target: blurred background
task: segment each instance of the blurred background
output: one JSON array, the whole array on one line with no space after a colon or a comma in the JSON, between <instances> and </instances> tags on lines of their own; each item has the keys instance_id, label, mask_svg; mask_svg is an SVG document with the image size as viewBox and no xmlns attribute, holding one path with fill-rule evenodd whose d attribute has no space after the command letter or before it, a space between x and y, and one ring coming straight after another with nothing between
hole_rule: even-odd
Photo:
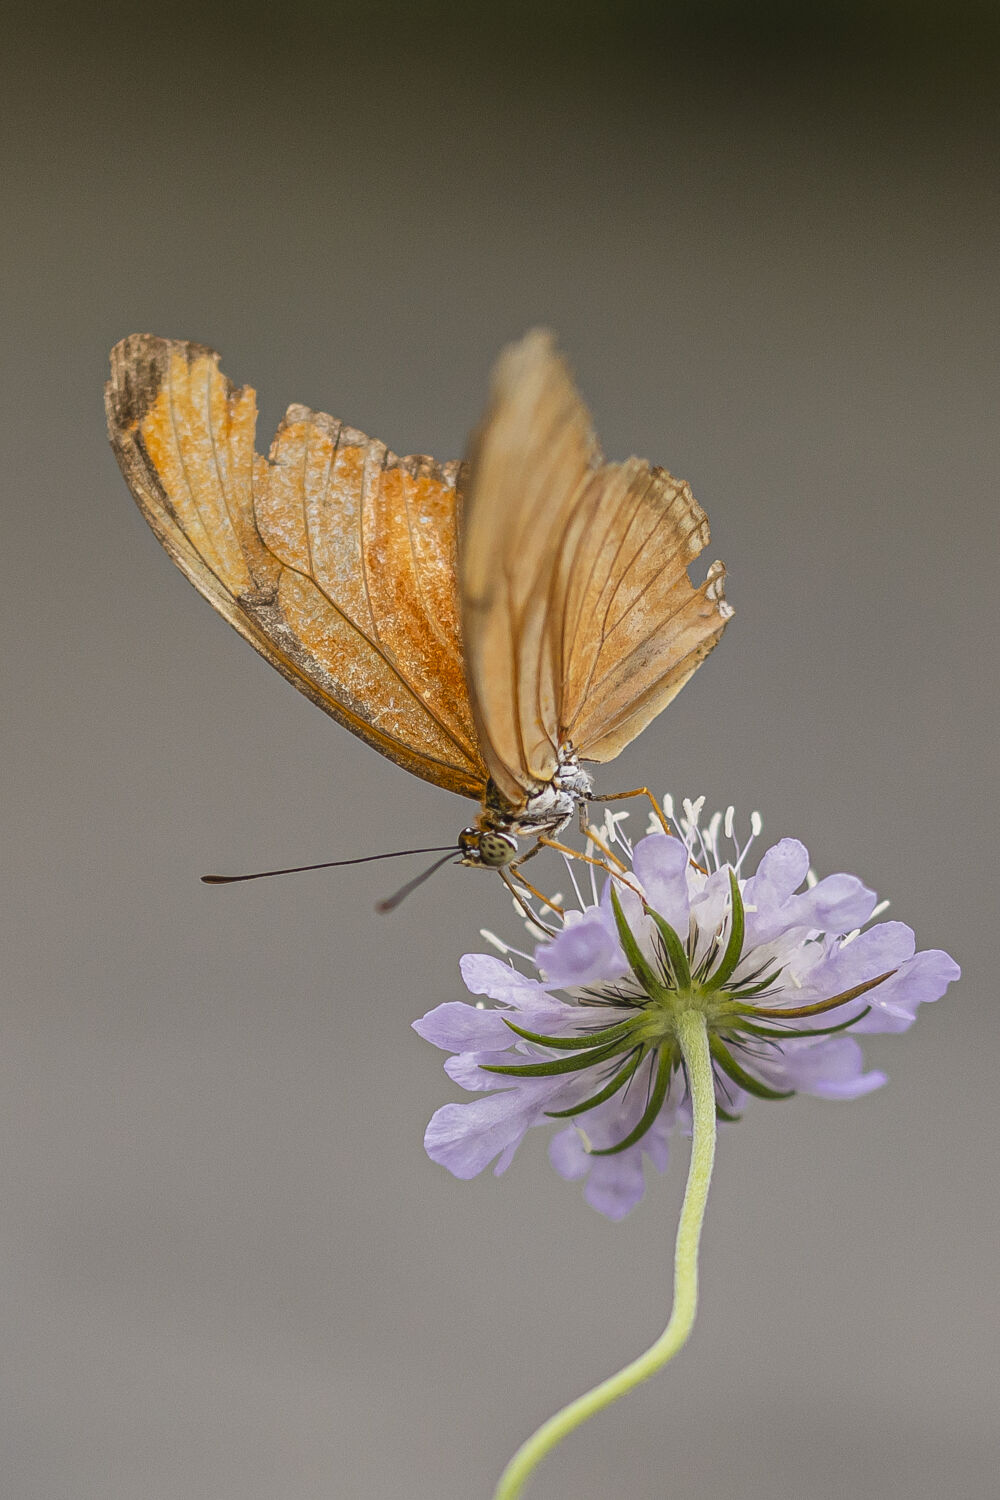
<instances>
[{"instance_id":1,"label":"blurred background","mask_svg":"<svg viewBox=\"0 0 1000 1500\"><path fill-rule=\"evenodd\" d=\"M405 451L460 454L500 346L538 322L558 330L610 456L646 455L688 478L709 513L737 615L722 645L670 709L599 780L604 791L638 783L763 815L766 838L801 836L819 873L851 869L892 900L891 913L964 964L965 980L905 1036L867 1045L891 1084L858 1103L755 1104L722 1138L705 1240L701 1320L679 1364L573 1438L536 1477L538 1500L602 1497L773 1500L973 1498L995 1492L997 1357L994 868L998 11L990 4L499 3L490 7L290 0L282 6L7 8L0 94L4 140L3 582L4 976L0 1078L1 1493L15 1500L310 1500L334 1496L487 1497L505 1459L541 1418L650 1342L665 1321L685 1150L624 1225L602 1221L529 1138L507 1176L458 1184L422 1154L424 1121L456 1091L409 1022L461 990L456 964L484 926L523 937L497 881L446 869L390 919L373 911L415 861L211 891L196 877L446 841L474 809L394 768L315 710L234 635L170 565L129 498L103 434L107 350L133 330L198 340L222 350L225 372L260 391L262 448L290 400L330 411Z\"/></svg>"}]
</instances>

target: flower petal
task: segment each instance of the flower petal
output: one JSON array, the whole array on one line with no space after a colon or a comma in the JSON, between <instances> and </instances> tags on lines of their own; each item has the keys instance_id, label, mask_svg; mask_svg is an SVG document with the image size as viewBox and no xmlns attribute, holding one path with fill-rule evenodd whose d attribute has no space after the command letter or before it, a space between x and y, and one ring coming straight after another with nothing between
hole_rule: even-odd
<instances>
[{"instance_id":1,"label":"flower petal","mask_svg":"<svg viewBox=\"0 0 1000 1500\"><path fill-rule=\"evenodd\" d=\"M546 983L553 988L575 987L603 980L612 981L621 978L627 969L612 915L598 906L581 914L567 913L567 921L561 932L550 942L540 945L535 951L535 961L546 977Z\"/></svg>"},{"instance_id":2,"label":"flower petal","mask_svg":"<svg viewBox=\"0 0 1000 1500\"><path fill-rule=\"evenodd\" d=\"M745 899L748 904L754 906L759 914L769 914L784 903L805 880L809 866L809 854L805 846L798 840L785 838L767 850L760 859L756 874L746 882Z\"/></svg>"},{"instance_id":3,"label":"flower petal","mask_svg":"<svg viewBox=\"0 0 1000 1500\"><path fill-rule=\"evenodd\" d=\"M871 1012L857 1023L853 1029L860 1033L897 1032L907 1029L915 1018L917 1005L933 1002L941 998L948 986L960 977L961 969L950 956L941 950L924 950L900 966L898 972L864 998L872 1002Z\"/></svg>"},{"instance_id":4,"label":"flower petal","mask_svg":"<svg viewBox=\"0 0 1000 1500\"><path fill-rule=\"evenodd\" d=\"M477 1092L511 1088L517 1082L509 1075L500 1075L483 1071L488 1066L507 1065L517 1061L517 1055L508 1050L497 1050L469 1051L456 1054L446 1059L443 1066L447 1075L463 1088L471 1092Z\"/></svg>"},{"instance_id":5,"label":"flower petal","mask_svg":"<svg viewBox=\"0 0 1000 1500\"><path fill-rule=\"evenodd\" d=\"M809 890L791 898L786 904L785 911L791 913L792 919L789 925L804 926L825 933L845 934L868 920L877 902L877 895L854 876L842 873L828 876Z\"/></svg>"},{"instance_id":6,"label":"flower petal","mask_svg":"<svg viewBox=\"0 0 1000 1500\"><path fill-rule=\"evenodd\" d=\"M464 1103L448 1103L434 1113L425 1131L424 1146L431 1159L444 1166L458 1178L467 1179L479 1174L501 1151L512 1154L528 1129L545 1118L545 1110L560 1081L547 1078L525 1081L519 1087Z\"/></svg>"},{"instance_id":7,"label":"flower petal","mask_svg":"<svg viewBox=\"0 0 1000 1500\"><path fill-rule=\"evenodd\" d=\"M613 1158L606 1157L594 1159L584 1190L584 1197L589 1205L615 1222L620 1222L641 1200L644 1194L643 1150L638 1144Z\"/></svg>"},{"instance_id":8,"label":"flower petal","mask_svg":"<svg viewBox=\"0 0 1000 1500\"><path fill-rule=\"evenodd\" d=\"M644 1192L644 1180L641 1145L637 1145L615 1157L595 1157L588 1153L578 1130L572 1126L557 1133L549 1143L549 1159L556 1171L566 1180L587 1179L584 1196L589 1205L617 1223L624 1218L641 1199Z\"/></svg>"},{"instance_id":9,"label":"flower petal","mask_svg":"<svg viewBox=\"0 0 1000 1500\"><path fill-rule=\"evenodd\" d=\"M576 1180L585 1176L593 1164L595 1159L586 1151L581 1135L574 1124L556 1133L551 1139L549 1145L549 1159L556 1171L566 1180Z\"/></svg>"},{"instance_id":10,"label":"flower petal","mask_svg":"<svg viewBox=\"0 0 1000 1500\"><path fill-rule=\"evenodd\" d=\"M750 947L769 941L781 933L800 927L821 932L844 934L866 921L874 908L877 896L855 877L847 874L830 875L802 894L794 894L808 872L808 852L798 840L784 839L765 853L755 875L746 882L744 897L747 909L746 946Z\"/></svg>"},{"instance_id":11,"label":"flower petal","mask_svg":"<svg viewBox=\"0 0 1000 1500\"><path fill-rule=\"evenodd\" d=\"M651 908L668 921L675 930L686 935L689 919L689 900L687 874L690 858L688 849L681 839L663 834L654 834L644 838L636 844L633 855L633 868Z\"/></svg>"},{"instance_id":12,"label":"flower petal","mask_svg":"<svg viewBox=\"0 0 1000 1500\"><path fill-rule=\"evenodd\" d=\"M691 898L690 913L697 930L697 939L692 959L692 968L696 969L715 942L730 911L732 895L728 868L711 872L707 880L703 880L701 890Z\"/></svg>"},{"instance_id":13,"label":"flower petal","mask_svg":"<svg viewBox=\"0 0 1000 1500\"><path fill-rule=\"evenodd\" d=\"M460 972L468 990L473 994L481 994L519 1009L537 1002L542 997L547 997L546 987L537 980L522 974L510 965L490 954L465 954L460 961Z\"/></svg>"},{"instance_id":14,"label":"flower petal","mask_svg":"<svg viewBox=\"0 0 1000 1500\"><path fill-rule=\"evenodd\" d=\"M417 1034L434 1045L451 1052L461 1052L500 1048L511 1045L514 1035L504 1022L503 1011L478 1007L463 1001L453 1001L440 1004L411 1025Z\"/></svg>"},{"instance_id":15,"label":"flower petal","mask_svg":"<svg viewBox=\"0 0 1000 1500\"><path fill-rule=\"evenodd\" d=\"M749 1058L742 1054L740 1059L747 1069L766 1083L780 1089L790 1089L829 1099L852 1099L866 1094L886 1083L886 1075L879 1070L863 1073L863 1056L859 1044L848 1036L835 1036L814 1040L789 1041L782 1052Z\"/></svg>"}]
</instances>

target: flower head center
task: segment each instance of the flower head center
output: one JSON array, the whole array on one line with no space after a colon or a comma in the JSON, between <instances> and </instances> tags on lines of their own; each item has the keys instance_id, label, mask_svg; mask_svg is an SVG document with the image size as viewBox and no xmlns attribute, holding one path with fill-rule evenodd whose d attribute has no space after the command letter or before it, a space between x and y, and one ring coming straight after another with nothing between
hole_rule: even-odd
<instances>
[{"instance_id":1,"label":"flower head center","mask_svg":"<svg viewBox=\"0 0 1000 1500\"><path fill-rule=\"evenodd\" d=\"M764 957L748 970L744 967L745 909L736 871L729 867L730 900L726 915L700 958L693 933L686 944L666 918L644 901L642 911L652 928L639 937L629 925L613 881L609 895L618 937L631 976L625 983L581 997L579 1010L601 1006L613 1009L617 1018L607 1025L558 1036L532 1032L505 1016L505 1023L519 1038L547 1051L539 1061L513 1064L480 1064L485 1072L522 1078L561 1078L592 1072L600 1087L566 1107L545 1111L553 1118L576 1118L628 1090L636 1074L645 1079L647 1103L637 1124L615 1145L599 1150L589 1148L594 1155L612 1155L630 1148L648 1132L668 1098L673 1077L682 1067L684 1017L696 1012L704 1021L714 1071L724 1097L731 1097L730 1085L756 1097L775 1100L790 1097L794 1090L771 1088L747 1069L763 1049L778 1050L790 1039L815 1038L848 1028L861 1018L856 1012L839 1024L790 1029L790 1018L812 1018L850 1002L890 976L886 973L834 998L793 1009L786 1006L771 1010L763 1003L784 968L776 959ZM719 1115L731 1118L720 1103Z\"/></svg>"}]
</instances>

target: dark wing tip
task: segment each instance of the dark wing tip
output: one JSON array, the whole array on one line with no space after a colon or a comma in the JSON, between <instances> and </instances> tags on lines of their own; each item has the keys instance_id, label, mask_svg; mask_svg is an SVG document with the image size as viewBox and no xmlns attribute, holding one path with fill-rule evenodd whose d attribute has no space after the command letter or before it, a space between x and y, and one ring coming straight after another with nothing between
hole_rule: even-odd
<instances>
[{"instance_id":1,"label":"dark wing tip","mask_svg":"<svg viewBox=\"0 0 1000 1500\"><path fill-rule=\"evenodd\" d=\"M128 431L139 425L157 398L171 355L176 352L182 353L190 365L197 358L208 356L218 364L219 355L209 347L188 341L163 339L150 334L133 334L120 341L111 352L111 376L106 388L109 425L114 429Z\"/></svg>"}]
</instances>

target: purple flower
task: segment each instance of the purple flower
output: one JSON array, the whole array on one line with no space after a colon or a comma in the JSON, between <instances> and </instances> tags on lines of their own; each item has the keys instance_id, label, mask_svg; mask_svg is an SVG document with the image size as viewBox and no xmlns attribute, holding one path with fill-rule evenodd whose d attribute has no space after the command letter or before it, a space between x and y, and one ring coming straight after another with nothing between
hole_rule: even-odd
<instances>
[{"instance_id":1,"label":"purple flower","mask_svg":"<svg viewBox=\"0 0 1000 1500\"><path fill-rule=\"evenodd\" d=\"M690 1105L677 1037L677 1017L688 1010L700 1010L708 1026L719 1117L731 1121L751 1096L779 1100L799 1091L834 1100L860 1097L886 1082L881 1071L866 1071L855 1033L905 1031L920 1004L938 999L961 971L945 952L916 952L912 930L893 920L862 929L878 911L875 894L852 875L811 876L807 851L797 840L783 839L763 854L753 875L742 873L749 849L761 827L755 813L746 845L734 840L732 808L700 828L701 801L685 804L675 837L655 830L633 847L620 828L626 814L607 815L604 838L622 859L623 872L582 896L572 866L569 872L580 902L526 959L537 970L534 978L513 967L510 947L493 939L508 958L466 954L460 968L469 992L495 1004L448 1002L413 1024L420 1035L450 1053L444 1067L453 1081L481 1098L438 1108L424 1135L427 1154L461 1178L473 1177L494 1161L496 1174L505 1170L529 1127L564 1121L548 1147L552 1164L564 1179L584 1178L586 1201L613 1220L623 1218L644 1194L644 1157L665 1171L671 1131L690 1127ZM546 930L539 914L534 936Z\"/></svg>"}]
</instances>

